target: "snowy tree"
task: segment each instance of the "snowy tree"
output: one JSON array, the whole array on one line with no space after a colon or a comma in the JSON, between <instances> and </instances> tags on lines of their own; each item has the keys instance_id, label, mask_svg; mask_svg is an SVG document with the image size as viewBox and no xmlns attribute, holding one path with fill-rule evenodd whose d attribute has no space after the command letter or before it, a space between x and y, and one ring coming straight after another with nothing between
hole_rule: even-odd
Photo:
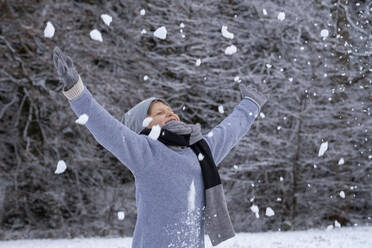
<instances>
[{"instance_id":1,"label":"snowy tree","mask_svg":"<svg viewBox=\"0 0 372 248\"><path fill-rule=\"evenodd\" d=\"M85 85L93 92L95 99L119 120L126 111L143 99L153 95L165 98L184 123L201 123L203 134L207 134L227 116L241 100L238 83L244 83L267 95L269 99L247 134L232 150L219 166L232 220L237 231L257 231L298 229L334 225L335 221L341 225L371 223L372 210L371 181L372 166L371 107L371 4L367 1L328 0L307 1L303 0L277 1L158 1L70 1L60 2L42 0L38 2L30 1L5 1L1 4L2 14L0 30L1 65L0 72L0 155L0 238L16 238L75 237L81 235L131 235L136 217L134 179L129 170L95 141L86 128L75 121L75 117L61 91L62 87L53 68L52 52L56 43L73 59ZM55 173L59 159L64 161L63 173ZM327 143L327 148L318 156L322 143ZM125 212L125 220L118 219L118 212ZM254 205L259 213L259 219L251 209Z\"/></svg>"}]
</instances>

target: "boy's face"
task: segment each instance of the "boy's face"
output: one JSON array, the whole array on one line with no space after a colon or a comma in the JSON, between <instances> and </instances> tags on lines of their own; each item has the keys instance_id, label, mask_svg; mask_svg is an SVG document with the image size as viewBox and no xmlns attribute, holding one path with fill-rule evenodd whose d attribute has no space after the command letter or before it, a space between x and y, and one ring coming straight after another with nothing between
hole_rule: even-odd
<instances>
[{"instance_id":1,"label":"boy's face","mask_svg":"<svg viewBox=\"0 0 372 248\"><path fill-rule=\"evenodd\" d=\"M163 126L165 124L169 121L173 120L177 121L181 121L178 115L173 113L172 109L167 105L161 102L154 102L151 106L150 110L150 114L146 117L151 117L152 121L150 123L147 127L147 128L151 128L155 125Z\"/></svg>"}]
</instances>

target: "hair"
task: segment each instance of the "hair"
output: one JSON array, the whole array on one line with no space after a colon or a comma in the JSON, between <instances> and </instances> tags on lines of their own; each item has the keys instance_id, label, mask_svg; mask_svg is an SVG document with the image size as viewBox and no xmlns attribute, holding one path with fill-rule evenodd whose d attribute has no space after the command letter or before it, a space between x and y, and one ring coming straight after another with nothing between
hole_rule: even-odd
<instances>
[{"instance_id":1,"label":"hair","mask_svg":"<svg viewBox=\"0 0 372 248\"><path fill-rule=\"evenodd\" d=\"M153 100L149 107L147 112L147 116L149 116L151 112L152 105L157 102L160 102L168 106L170 105L166 102L162 100L158 99L154 100Z\"/></svg>"}]
</instances>

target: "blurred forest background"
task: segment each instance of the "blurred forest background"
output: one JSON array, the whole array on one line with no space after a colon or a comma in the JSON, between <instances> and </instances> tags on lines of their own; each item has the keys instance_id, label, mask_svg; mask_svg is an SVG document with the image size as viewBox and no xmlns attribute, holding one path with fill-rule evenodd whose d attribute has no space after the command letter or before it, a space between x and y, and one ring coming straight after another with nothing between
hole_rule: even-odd
<instances>
[{"instance_id":1,"label":"blurred forest background","mask_svg":"<svg viewBox=\"0 0 372 248\"><path fill-rule=\"evenodd\" d=\"M101 105L119 120L126 111L143 99L155 95L165 98L184 122L201 123L204 135L225 118L241 100L238 82L248 84L268 96L268 101L247 135L238 143L219 166L233 223L237 232L300 230L331 226L368 225L372 223L372 138L371 134L372 82L372 5L372 1L322 0L224 0L220 1L206 0L147 0L125 1L83 0L67 1L45 0L0 0L0 239L77 237L82 236L132 236L136 217L134 179L127 168L95 141L88 129L75 123L76 117L63 94L52 60L53 47L58 46L72 58L83 81ZM154 31L164 25L168 31L166 39L155 38ZM54 174L59 159L66 161L67 169L63 174ZM56 28L53 38L43 36L48 21ZM92 39L89 33L94 29L100 30L103 42ZM234 35L233 39L223 36L221 30L224 25ZM112 16L112 24L106 25L101 18L102 13ZM237 49L234 54L226 54L225 49L233 44ZM323 155L319 155L321 144L328 144L328 148ZM125 211L124 221L117 218L120 211ZM268 208L273 209L274 215L265 215ZM217 110L222 104L224 112Z\"/></svg>"}]
</instances>

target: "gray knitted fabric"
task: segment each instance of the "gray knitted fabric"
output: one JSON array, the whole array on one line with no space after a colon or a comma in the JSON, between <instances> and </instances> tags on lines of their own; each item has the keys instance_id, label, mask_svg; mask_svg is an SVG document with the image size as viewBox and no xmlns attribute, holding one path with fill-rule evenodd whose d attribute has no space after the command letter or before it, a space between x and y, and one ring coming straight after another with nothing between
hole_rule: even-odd
<instances>
[{"instance_id":1,"label":"gray knitted fabric","mask_svg":"<svg viewBox=\"0 0 372 248\"><path fill-rule=\"evenodd\" d=\"M63 84L63 91L67 91L73 87L78 81L79 77L79 75L77 71L71 58L63 53L57 45L54 49L53 54L53 59L55 67L56 68L59 79Z\"/></svg>"},{"instance_id":2,"label":"gray knitted fabric","mask_svg":"<svg viewBox=\"0 0 372 248\"><path fill-rule=\"evenodd\" d=\"M147 112L151 104L154 100L160 100L166 103L167 103L164 99L156 97L151 97L144 100L137 104L124 114L122 118L121 122L128 127L133 131L139 134L145 127L143 127L143 121L147 116Z\"/></svg>"}]
</instances>

